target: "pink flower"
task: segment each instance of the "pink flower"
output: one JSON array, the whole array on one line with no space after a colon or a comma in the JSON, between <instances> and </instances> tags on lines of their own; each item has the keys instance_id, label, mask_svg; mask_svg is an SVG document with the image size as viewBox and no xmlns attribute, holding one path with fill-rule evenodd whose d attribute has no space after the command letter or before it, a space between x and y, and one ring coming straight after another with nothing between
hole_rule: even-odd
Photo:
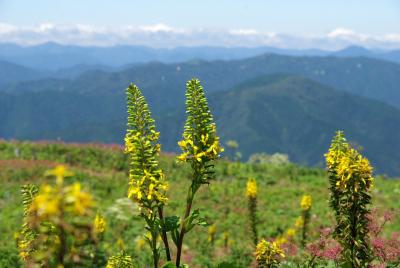
<instances>
[{"instance_id":1,"label":"pink flower","mask_svg":"<svg viewBox=\"0 0 400 268\"><path fill-rule=\"evenodd\" d=\"M342 248L339 244L337 244L332 247L328 248L327 247L323 253L323 257L329 260L335 260L333 261L339 260L340 256L341 256Z\"/></svg>"}]
</instances>

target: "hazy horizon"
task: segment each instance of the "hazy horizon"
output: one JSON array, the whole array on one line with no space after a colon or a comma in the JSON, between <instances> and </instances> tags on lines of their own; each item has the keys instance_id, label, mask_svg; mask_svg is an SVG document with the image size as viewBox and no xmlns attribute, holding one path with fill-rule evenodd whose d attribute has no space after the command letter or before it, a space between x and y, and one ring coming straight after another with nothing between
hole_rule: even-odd
<instances>
[{"instance_id":1,"label":"hazy horizon","mask_svg":"<svg viewBox=\"0 0 400 268\"><path fill-rule=\"evenodd\" d=\"M55 42L63 44L91 46L140 45L165 48L183 46L219 46L228 47L239 46L250 47L267 46L292 49L313 49L336 50L353 45L369 48L396 49L400 48L400 31L396 25L400 25L400 3L395 1L340 1L321 4L319 1L309 0L299 2L281 1L261 1L257 0L247 3L236 1L220 1L216 2L204 1L200 3L172 1L119 1L117 5L108 0L99 1L89 0L75 4L70 1L58 1L42 0L38 1L0 0L0 43L16 43L22 45L33 45L48 42Z\"/></svg>"}]
</instances>

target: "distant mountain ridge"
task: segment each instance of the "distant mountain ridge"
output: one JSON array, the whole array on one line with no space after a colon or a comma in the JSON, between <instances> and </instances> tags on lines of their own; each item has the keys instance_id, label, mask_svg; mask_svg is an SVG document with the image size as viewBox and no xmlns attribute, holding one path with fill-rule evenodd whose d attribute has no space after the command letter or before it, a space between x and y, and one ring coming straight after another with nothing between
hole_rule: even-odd
<instances>
[{"instance_id":1,"label":"distant mountain ridge","mask_svg":"<svg viewBox=\"0 0 400 268\"><path fill-rule=\"evenodd\" d=\"M28 83L22 83L8 87L0 87L0 91L16 92L21 91L38 91L52 88L96 94L100 91L111 92L115 94L124 94L120 89L124 88L131 82L138 84L148 95L151 102L162 110L175 106L176 102L183 102L182 87L186 81L194 76L198 77L203 81L209 92L214 92L229 89L237 84L260 75L282 73L298 75L306 77L339 90L381 101L394 106L400 108L400 65L379 60L361 57L355 58L320 57L297 57L272 54L264 54L264 55L241 60L223 61L193 61L182 63L167 64L155 62L134 66L121 71L112 72L100 71L88 71L74 79L60 80L54 88L55 79L51 79ZM165 99L166 93L170 97Z\"/></svg>"},{"instance_id":2,"label":"distant mountain ridge","mask_svg":"<svg viewBox=\"0 0 400 268\"><path fill-rule=\"evenodd\" d=\"M15 82L25 81L32 80L36 80L45 77L45 74L39 71L26 67L6 61L0 60L0 86Z\"/></svg>"},{"instance_id":3,"label":"distant mountain ridge","mask_svg":"<svg viewBox=\"0 0 400 268\"><path fill-rule=\"evenodd\" d=\"M83 142L96 141L103 142L122 143L126 118L125 89L131 82L136 83L142 90L150 105L158 127L162 131L161 140L165 151L177 151L176 140L180 137L184 119L184 89L186 81L194 76L200 78L208 96L223 139L237 139L245 157L260 151L288 153L295 162L320 166L322 157L335 130L344 129L350 140L364 147L367 155L380 173L399 174L400 115L400 64L363 57L350 58L309 56L302 57L265 54L260 56L237 60L221 60L215 61L193 60L187 62L166 64L158 62L133 65L125 69L101 70L91 70L82 65L83 74L78 74L72 69L64 72L65 78L42 78L31 81L14 82L0 87L0 137L37 140L48 139Z\"/></svg>"},{"instance_id":4,"label":"distant mountain ridge","mask_svg":"<svg viewBox=\"0 0 400 268\"><path fill-rule=\"evenodd\" d=\"M51 42L44 44L24 47L14 44L0 44L0 60L4 60L30 68L45 71L56 71L62 69L67 69L81 65L92 66L94 70L96 66L119 67L130 64L145 63L152 61L159 61L165 63L170 63L181 62L196 59L211 61L214 60L229 60L242 59L257 56L266 53L271 53L290 56L326 56L349 57L357 57L361 56L385 60L393 62L400 63L400 50L387 51L366 49L361 47L353 46L337 51L326 51L318 49L287 49L271 47L186 47L164 48L154 48L142 46L136 46L120 45L108 47L82 46L63 45Z\"/></svg>"}]
</instances>

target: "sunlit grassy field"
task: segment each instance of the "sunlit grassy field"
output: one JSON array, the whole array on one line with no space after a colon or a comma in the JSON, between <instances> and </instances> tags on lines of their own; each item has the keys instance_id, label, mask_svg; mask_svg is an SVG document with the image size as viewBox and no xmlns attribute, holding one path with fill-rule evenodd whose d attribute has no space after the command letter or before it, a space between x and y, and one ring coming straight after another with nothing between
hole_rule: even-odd
<instances>
[{"instance_id":1,"label":"sunlit grassy field","mask_svg":"<svg viewBox=\"0 0 400 268\"><path fill-rule=\"evenodd\" d=\"M251 265L253 248L248 221L247 201L245 195L247 177L255 177L258 185L258 205L259 233L260 237L271 238L277 237L293 226L295 220L300 214L299 202L303 194L310 194L313 199L312 214L310 228L310 242L318 238L320 228L332 226L334 222L333 215L329 207L328 179L324 170L299 166L292 164L282 165L238 163L222 159L216 165L216 179L201 189L194 202L194 207L199 209L208 222L216 225L216 237L214 246L209 241L207 227L198 227L186 237L183 257L183 261L193 267L210 267L225 260L235 261L240 268ZM19 267L20 263L14 237L20 229L22 222L22 208L20 192L21 184L32 183L39 185L52 179L44 176L45 171L59 164L65 164L74 173L73 177L66 179L66 183L80 182L84 188L93 194L99 207L107 222L107 230L105 234L107 253L111 255L122 247L132 256L139 267L149 267L151 263L151 254L147 246L143 244L143 222L138 216L138 207L126 198L128 183L127 175L128 167L122 147L91 144L82 145L78 144L50 143L12 142L0 141L0 147L0 267ZM169 201L165 211L166 215L182 215L189 181L189 170L185 165L177 163L173 154L162 154L161 165L165 172L169 185L168 197ZM384 228L386 234L400 230L400 219L399 215L400 201L400 181L377 176L373 190L373 205L381 213L388 211L394 212L396 218Z\"/></svg>"}]
</instances>

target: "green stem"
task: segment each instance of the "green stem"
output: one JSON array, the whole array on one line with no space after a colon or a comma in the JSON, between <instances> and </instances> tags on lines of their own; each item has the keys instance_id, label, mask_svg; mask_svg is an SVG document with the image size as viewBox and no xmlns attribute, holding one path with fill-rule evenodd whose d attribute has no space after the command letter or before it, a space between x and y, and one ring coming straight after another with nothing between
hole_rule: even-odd
<instances>
[{"instance_id":1,"label":"green stem","mask_svg":"<svg viewBox=\"0 0 400 268\"><path fill-rule=\"evenodd\" d=\"M303 222L302 233L302 237L301 244L304 249L307 241L308 224L310 219L310 210L307 210L302 212L303 214Z\"/></svg>"},{"instance_id":2,"label":"green stem","mask_svg":"<svg viewBox=\"0 0 400 268\"><path fill-rule=\"evenodd\" d=\"M158 207L158 212L161 224L162 238L165 248L165 250L167 261L171 261L170 251L167 234L165 230L164 221L163 213L163 209L162 207Z\"/></svg>"},{"instance_id":3,"label":"green stem","mask_svg":"<svg viewBox=\"0 0 400 268\"><path fill-rule=\"evenodd\" d=\"M177 247L176 267L179 268L181 258L183 241L186 230L186 228L185 223L187 218L189 217L193 201L194 197L193 188L193 183L192 186L189 188L187 196L187 201L185 214L184 219L182 222L182 225L178 240Z\"/></svg>"},{"instance_id":4,"label":"green stem","mask_svg":"<svg viewBox=\"0 0 400 268\"><path fill-rule=\"evenodd\" d=\"M155 226L155 222L153 219L152 225L153 223L152 230L152 248L153 256L154 268L158 268L159 258L159 253L157 247L157 233L156 229L157 227Z\"/></svg>"},{"instance_id":5,"label":"green stem","mask_svg":"<svg viewBox=\"0 0 400 268\"><path fill-rule=\"evenodd\" d=\"M158 268L158 262L159 262L157 246L157 238L156 236L155 238L153 234L152 241L152 246L153 256L154 268Z\"/></svg>"},{"instance_id":6,"label":"green stem","mask_svg":"<svg viewBox=\"0 0 400 268\"><path fill-rule=\"evenodd\" d=\"M249 205L250 221L253 239L254 245L257 246L258 242L257 222L257 214L256 216L257 199L255 198L249 198Z\"/></svg>"},{"instance_id":7,"label":"green stem","mask_svg":"<svg viewBox=\"0 0 400 268\"><path fill-rule=\"evenodd\" d=\"M57 256L58 262L58 264L64 267L65 255L67 250L66 239L66 234L64 226L64 212L63 207L61 207L60 218L60 224L59 222L58 227L60 230L59 238L60 240L60 249Z\"/></svg>"}]
</instances>

